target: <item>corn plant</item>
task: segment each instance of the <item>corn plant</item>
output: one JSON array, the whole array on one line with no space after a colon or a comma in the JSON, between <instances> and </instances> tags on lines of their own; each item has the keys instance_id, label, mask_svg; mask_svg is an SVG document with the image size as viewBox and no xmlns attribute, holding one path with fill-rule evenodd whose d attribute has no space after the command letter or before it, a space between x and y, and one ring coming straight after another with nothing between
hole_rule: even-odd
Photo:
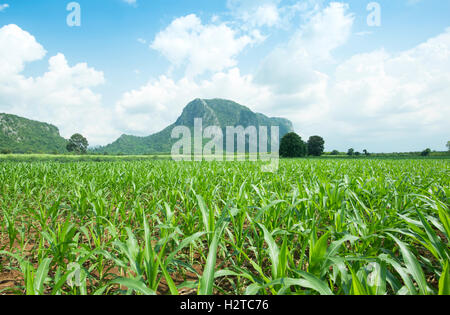
<instances>
[{"instance_id":1,"label":"corn plant","mask_svg":"<svg viewBox=\"0 0 450 315\"><path fill-rule=\"evenodd\" d=\"M0 273L14 278L16 285L3 289L0 293L73 295L82 294L175 294L362 295L450 295L449 252L450 228L450 160L378 159L344 160L325 158L321 159L281 160L278 173L262 173L260 162L180 162L143 159L130 161L112 159L107 162L83 161L0 162Z\"/></svg>"}]
</instances>

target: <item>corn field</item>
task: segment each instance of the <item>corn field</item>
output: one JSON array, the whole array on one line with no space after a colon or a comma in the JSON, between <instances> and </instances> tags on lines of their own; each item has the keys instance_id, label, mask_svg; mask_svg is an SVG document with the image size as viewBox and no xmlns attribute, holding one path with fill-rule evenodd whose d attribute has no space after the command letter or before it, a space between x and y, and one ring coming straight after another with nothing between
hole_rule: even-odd
<instances>
[{"instance_id":1,"label":"corn field","mask_svg":"<svg viewBox=\"0 0 450 315\"><path fill-rule=\"evenodd\" d=\"M99 162L60 163L52 162L19 163L11 162L0 163L0 294L55 295L145 294L172 295L197 294L245 295L425 295L450 294L449 251L450 227L450 160L308 160L281 160L278 173L263 173L258 162L202 162L197 163L165 161Z\"/></svg>"}]
</instances>

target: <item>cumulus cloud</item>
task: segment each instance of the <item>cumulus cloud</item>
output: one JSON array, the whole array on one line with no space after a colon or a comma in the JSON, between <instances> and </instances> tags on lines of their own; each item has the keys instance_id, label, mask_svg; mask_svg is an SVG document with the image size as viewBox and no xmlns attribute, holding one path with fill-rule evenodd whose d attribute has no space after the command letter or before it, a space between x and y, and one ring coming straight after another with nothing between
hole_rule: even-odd
<instances>
[{"instance_id":1,"label":"cumulus cloud","mask_svg":"<svg viewBox=\"0 0 450 315\"><path fill-rule=\"evenodd\" d=\"M126 118L124 128L146 134L159 130L175 120L186 103L197 97L207 98L221 97L235 100L256 110L274 116L287 117L293 121L297 132L305 137L315 134L323 135L327 139L328 149L349 149L341 145L374 151L418 150L422 147L444 143L443 135L450 135L450 129L446 117L450 117L450 30L408 50L398 53L391 53L381 49L369 53L355 55L340 63L333 59L333 50L346 44L351 35L354 17L346 4L332 3L321 9L312 11L306 22L295 31L287 43L275 48L263 61L255 75L241 74L238 67L214 73L208 81L187 77L177 81L167 76L163 76L138 89L125 93L115 109ZM326 62L332 70L324 71L321 67Z\"/></svg>"},{"instance_id":2,"label":"cumulus cloud","mask_svg":"<svg viewBox=\"0 0 450 315\"><path fill-rule=\"evenodd\" d=\"M281 20L281 15L279 5L281 1L279 0L245 0L247 1L239 0L227 0L227 7L231 10L235 17L243 21L247 26L252 27L258 27L267 26L271 27L279 24Z\"/></svg>"},{"instance_id":3,"label":"cumulus cloud","mask_svg":"<svg viewBox=\"0 0 450 315\"><path fill-rule=\"evenodd\" d=\"M46 52L33 36L16 25L6 25L0 29L0 110L33 119L48 122L59 126L62 136L69 137L76 132L80 132L87 136L91 143L98 144L109 140L112 135L117 135L109 124L111 114L102 107L102 98L100 94L94 92L93 88L104 83L104 76L102 72L89 67L85 62L70 66L64 55L60 53L48 59L48 69L42 76L34 77L27 77L21 73L27 63L43 59ZM99 121L98 117L103 117Z\"/></svg>"},{"instance_id":4,"label":"cumulus cloud","mask_svg":"<svg viewBox=\"0 0 450 315\"><path fill-rule=\"evenodd\" d=\"M411 138L425 146L430 141L445 141L439 137L450 134L450 129L446 117L450 117L450 108L448 104L450 99L450 28L443 33L409 50L394 54L381 50L370 53L355 55L337 67L333 86L329 93L330 103L333 99L333 105L330 112L330 119L346 126L345 136L353 138L378 138L379 143L383 141L388 145L390 137L396 137L403 140L411 147Z\"/></svg>"},{"instance_id":5,"label":"cumulus cloud","mask_svg":"<svg viewBox=\"0 0 450 315\"><path fill-rule=\"evenodd\" d=\"M281 0L227 0L227 6L234 18L240 22L243 29L256 29L265 27L270 28L274 27L278 28L283 27L287 27L292 19L300 12L305 13L305 12L314 8L321 4L322 0L297 1L292 4L286 4Z\"/></svg>"},{"instance_id":6,"label":"cumulus cloud","mask_svg":"<svg viewBox=\"0 0 450 315\"><path fill-rule=\"evenodd\" d=\"M23 70L25 63L41 59L47 53L39 43L37 43L34 37L28 33L23 31L18 26L11 24L13 25L6 25L0 29L0 78L6 78L7 76L19 73Z\"/></svg>"},{"instance_id":7,"label":"cumulus cloud","mask_svg":"<svg viewBox=\"0 0 450 315\"><path fill-rule=\"evenodd\" d=\"M332 51L346 42L351 31L351 15L345 15L342 6L332 4L317 15L294 36L286 47L274 50L265 61L256 77L256 83L265 84L271 87L279 111L275 111L293 120L299 132L305 135L322 134L328 139L328 144L342 150L341 143L346 143L361 150L365 148L376 151L400 151L415 150L432 145L438 149L445 141L444 136L450 134L450 128L446 119L450 114L450 33L450 29L439 35L411 49L397 53L390 53L382 49L370 53L354 55L336 66L335 71L324 73L317 70L320 66L314 62L332 58ZM327 39L327 31L322 32L322 25L328 25L335 32ZM303 50L293 50L297 43L302 43ZM316 47L324 47L322 51Z\"/></svg>"},{"instance_id":8,"label":"cumulus cloud","mask_svg":"<svg viewBox=\"0 0 450 315\"><path fill-rule=\"evenodd\" d=\"M307 23L303 24L293 35L287 44L279 46L269 54L262 63L256 76L256 80L260 83L270 85L280 93L291 93L311 84L315 84L322 79L322 75L318 70L323 62L330 62L332 51L345 43L350 36L354 18L353 14L348 13L348 5L340 3L331 3L329 6L313 15L309 18Z\"/></svg>"},{"instance_id":9,"label":"cumulus cloud","mask_svg":"<svg viewBox=\"0 0 450 315\"><path fill-rule=\"evenodd\" d=\"M192 77L202 74L208 71L217 72L237 65L236 57L245 47L261 39L258 33L253 33L254 36L248 35L239 36L237 32L224 23L218 24L203 24L196 15L193 14L175 19L168 27L157 34L150 47L158 51L172 63L174 67L186 66L186 75Z\"/></svg>"},{"instance_id":10,"label":"cumulus cloud","mask_svg":"<svg viewBox=\"0 0 450 315\"><path fill-rule=\"evenodd\" d=\"M138 89L125 93L116 105L117 116L122 118L120 121L121 127L131 133L135 133L141 135L145 135L162 130L169 124L174 122L181 113L186 104L196 98L221 98L230 99L250 106L263 103L270 94L267 88L254 85L252 75L241 75L239 68L233 68L227 71L215 73L209 80L204 80L200 81L192 79L186 77L177 81L166 76L162 76L157 79L152 81Z\"/></svg>"}]
</instances>

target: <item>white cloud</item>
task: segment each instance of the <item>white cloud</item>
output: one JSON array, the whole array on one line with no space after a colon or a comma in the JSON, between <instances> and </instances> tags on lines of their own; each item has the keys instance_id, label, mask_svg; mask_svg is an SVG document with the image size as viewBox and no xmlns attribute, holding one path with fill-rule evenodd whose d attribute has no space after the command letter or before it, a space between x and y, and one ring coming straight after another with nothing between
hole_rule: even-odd
<instances>
[{"instance_id":1,"label":"white cloud","mask_svg":"<svg viewBox=\"0 0 450 315\"><path fill-rule=\"evenodd\" d=\"M174 122L181 113L186 104L196 98L221 98L230 99L250 106L253 104L259 104L265 101L270 94L267 88L254 85L252 76L248 75L241 75L239 69L234 68L224 72L219 72L213 75L210 80L197 81L186 77L178 81L176 81L166 76L162 76L155 80L151 81L141 88L125 93L116 105L116 112L118 117L121 117L120 123L122 128L129 133L143 135L147 135L161 130Z\"/></svg>"},{"instance_id":2,"label":"white cloud","mask_svg":"<svg viewBox=\"0 0 450 315\"><path fill-rule=\"evenodd\" d=\"M347 126L346 136L353 138L364 138L368 139L389 142L390 137L398 137L411 146L411 139L425 145L427 141L435 141L436 137L450 134L450 129L447 119L450 115L450 108L448 104L450 100L450 28L443 33L409 50L394 55L382 50L366 54L355 55L338 67L334 79L335 83L329 93L330 103L333 99L333 105L330 115L331 119ZM363 136L354 136L358 134Z\"/></svg>"},{"instance_id":3,"label":"white cloud","mask_svg":"<svg viewBox=\"0 0 450 315\"><path fill-rule=\"evenodd\" d=\"M9 8L9 4L5 4L7 3L3 4L0 4L0 12L4 11L5 9Z\"/></svg>"},{"instance_id":4,"label":"white cloud","mask_svg":"<svg viewBox=\"0 0 450 315\"><path fill-rule=\"evenodd\" d=\"M266 28L279 28L288 29L291 25L292 20L299 15L306 19L309 13L310 14L320 9L323 5L324 0L291 1L275 0L227 0L227 6L232 16L240 23L240 27L244 30ZM289 1L289 5L285 3Z\"/></svg>"},{"instance_id":5,"label":"white cloud","mask_svg":"<svg viewBox=\"0 0 450 315\"><path fill-rule=\"evenodd\" d=\"M48 71L38 77L26 77L22 73L26 64L33 61L40 60L45 56L46 52L33 36L16 25L8 25L0 28L0 110L6 112L57 125L65 138L76 132L82 132L92 144L98 144L110 140L112 136L118 136L111 125L110 114L103 108L101 95L91 89L104 83L103 73L90 67L85 63L79 63L73 66L69 65L64 55L60 53L50 58Z\"/></svg>"},{"instance_id":6,"label":"white cloud","mask_svg":"<svg viewBox=\"0 0 450 315\"><path fill-rule=\"evenodd\" d=\"M164 30L157 34L150 47L158 51L172 63L174 67L186 66L186 76L193 77L209 71L217 72L237 65L236 57L245 47L261 39L260 33L257 38L247 35L239 36L237 32L224 23L220 24L210 24L204 25L196 15L192 14L184 17L177 18Z\"/></svg>"},{"instance_id":7,"label":"white cloud","mask_svg":"<svg viewBox=\"0 0 450 315\"><path fill-rule=\"evenodd\" d=\"M277 25L281 22L280 10L279 6L280 0L227 0L227 7L231 10L235 17L243 21L245 25L251 28L258 27L266 26L271 27Z\"/></svg>"},{"instance_id":8,"label":"white cloud","mask_svg":"<svg viewBox=\"0 0 450 315\"><path fill-rule=\"evenodd\" d=\"M130 5L136 5L137 4L137 0L121 0L124 2Z\"/></svg>"},{"instance_id":9,"label":"white cloud","mask_svg":"<svg viewBox=\"0 0 450 315\"><path fill-rule=\"evenodd\" d=\"M334 49L346 43L351 33L354 18L352 14L348 13L348 6L340 3L331 3L329 6L311 16L306 23L301 26L293 35L287 44L281 46L276 48L266 57L257 73L256 78L257 82L270 85L280 93L290 93L298 90L305 86L315 84L321 80L322 75L318 70L323 63L329 63L331 60L331 54Z\"/></svg>"},{"instance_id":10,"label":"white cloud","mask_svg":"<svg viewBox=\"0 0 450 315\"><path fill-rule=\"evenodd\" d=\"M29 62L41 59L46 53L44 49L40 44L36 42L35 38L27 32L23 32L18 26L13 24L4 26L0 30L0 78L5 78L10 75L16 74L22 71L26 62Z\"/></svg>"},{"instance_id":11,"label":"white cloud","mask_svg":"<svg viewBox=\"0 0 450 315\"><path fill-rule=\"evenodd\" d=\"M227 71L219 71L206 81L188 77L176 81L167 76L163 76L138 89L125 94L116 105L117 112L125 118L123 128L144 135L157 131L174 122L184 106L194 98L210 98L219 97L231 99L268 115L286 117L293 121L297 132L306 137L316 134L324 135L328 148L344 150L352 146L357 150L382 151L395 151L418 150L423 147L433 146L438 149L444 135L450 134L450 126L447 121L450 113L450 29L418 46L400 53L390 53L382 49L370 53L356 55L339 64L333 58L333 51L346 43L352 33L353 15L349 13L346 4L332 3L320 10L315 10L286 44L275 48L263 62L256 75L242 75L237 67ZM325 63L336 70L323 71L320 66Z\"/></svg>"},{"instance_id":12,"label":"white cloud","mask_svg":"<svg viewBox=\"0 0 450 315\"><path fill-rule=\"evenodd\" d=\"M371 53L355 55L337 66L335 71L327 75L317 72L317 78L311 83L303 82L294 89L286 91L272 88L272 98L274 106L266 112L287 117L293 121L298 132L305 136L320 134L327 138L328 148L344 150L352 146L359 150L367 149L371 151L410 151L423 149L427 147L442 148L450 131L448 120L450 115L450 34L450 28L443 33L411 49L398 53L390 53L382 49ZM280 77L281 82L288 82L293 78L289 77L284 79Z\"/></svg>"},{"instance_id":13,"label":"white cloud","mask_svg":"<svg viewBox=\"0 0 450 315\"><path fill-rule=\"evenodd\" d=\"M147 42L145 39L139 38L138 37L137 41L142 44L146 44Z\"/></svg>"},{"instance_id":14,"label":"white cloud","mask_svg":"<svg viewBox=\"0 0 450 315\"><path fill-rule=\"evenodd\" d=\"M348 12L349 8L347 4L335 2L331 2L327 7L313 15L300 29L293 37L290 42L291 48L299 50L308 56L319 58L319 62L330 57L332 51L346 43L350 35L354 20L354 14Z\"/></svg>"}]
</instances>

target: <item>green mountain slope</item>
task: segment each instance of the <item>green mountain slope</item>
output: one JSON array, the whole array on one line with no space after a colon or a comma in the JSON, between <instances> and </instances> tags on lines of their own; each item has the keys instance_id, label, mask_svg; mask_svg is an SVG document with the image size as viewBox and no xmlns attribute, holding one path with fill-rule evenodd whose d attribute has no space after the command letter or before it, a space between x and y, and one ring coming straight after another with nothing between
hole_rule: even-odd
<instances>
[{"instance_id":1,"label":"green mountain slope","mask_svg":"<svg viewBox=\"0 0 450 315\"><path fill-rule=\"evenodd\" d=\"M10 151L14 153L62 153L66 152L66 147L67 141L60 136L58 128L49 124L35 121L9 114L4 114L0 113L0 151Z\"/></svg>"},{"instance_id":2,"label":"green mountain slope","mask_svg":"<svg viewBox=\"0 0 450 315\"><path fill-rule=\"evenodd\" d=\"M194 118L203 118L203 128L210 126L220 126L224 131L226 126L241 126L245 127L252 126L280 126L280 138L293 130L293 125L289 120L281 118L270 118L262 114L252 112L249 108L228 100L218 99L202 100L204 99L196 99L190 103L184 108L183 112L176 122L160 132L147 137L140 137L125 135L122 136L112 144L97 149L96 152L115 154L121 153L126 154L141 154L170 153L173 145L178 139L171 139L171 133L174 127L179 126L186 126L192 129L194 125Z\"/></svg>"}]
</instances>

